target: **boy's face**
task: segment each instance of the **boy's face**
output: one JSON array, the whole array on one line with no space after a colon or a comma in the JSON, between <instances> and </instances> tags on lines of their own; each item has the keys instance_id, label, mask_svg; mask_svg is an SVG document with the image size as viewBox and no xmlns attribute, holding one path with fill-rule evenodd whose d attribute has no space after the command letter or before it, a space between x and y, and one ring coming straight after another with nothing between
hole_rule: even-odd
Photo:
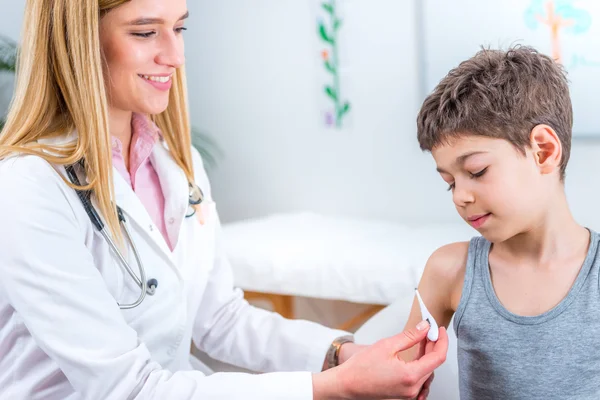
<instances>
[{"instance_id":1,"label":"boy's face","mask_svg":"<svg viewBox=\"0 0 600 400\"><path fill-rule=\"evenodd\" d=\"M449 144L433 148L432 153L440 175L449 186L455 206L460 216L489 240L493 242L503 241L528 229L546 208L543 204L549 200L547 185L542 184L543 178L531 152L527 150L525 156L506 140L472 135L466 135L452 140Z\"/></svg>"}]
</instances>

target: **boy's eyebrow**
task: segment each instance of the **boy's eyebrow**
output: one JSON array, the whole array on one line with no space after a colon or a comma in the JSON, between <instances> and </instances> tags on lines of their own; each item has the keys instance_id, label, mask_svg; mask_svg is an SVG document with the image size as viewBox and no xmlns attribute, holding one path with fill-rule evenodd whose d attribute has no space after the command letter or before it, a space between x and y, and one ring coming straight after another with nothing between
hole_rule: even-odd
<instances>
[{"instance_id":1,"label":"boy's eyebrow","mask_svg":"<svg viewBox=\"0 0 600 400\"><path fill-rule=\"evenodd\" d=\"M468 152L464 154L463 154L456 159L456 163L461 165L464 164L467 159L472 156L475 155L487 153L488 152L482 151L471 151L473 152Z\"/></svg>"},{"instance_id":2,"label":"boy's eyebrow","mask_svg":"<svg viewBox=\"0 0 600 400\"><path fill-rule=\"evenodd\" d=\"M127 23L127 25L131 25L138 26L142 25L161 24L165 22L165 20L161 18L142 17L131 21ZM186 13L181 16L178 20L179 21L183 20L189 17L189 11L186 12Z\"/></svg>"},{"instance_id":3,"label":"boy's eyebrow","mask_svg":"<svg viewBox=\"0 0 600 400\"><path fill-rule=\"evenodd\" d=\"M472 151L461 155L456 159L455 164L462 165L465 163L468 158L475 155L487 153L486 151ZM439 167L435 169L440 173L446 173L446 171Z\"/></svg>"}]
</instances>

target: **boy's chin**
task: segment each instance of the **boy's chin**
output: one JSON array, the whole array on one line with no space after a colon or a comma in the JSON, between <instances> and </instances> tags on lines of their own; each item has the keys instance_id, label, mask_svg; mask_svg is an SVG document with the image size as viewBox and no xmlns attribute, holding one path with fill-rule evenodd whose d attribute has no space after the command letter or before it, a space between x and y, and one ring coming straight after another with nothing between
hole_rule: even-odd
<instances>
[{"instance_id":1,"label":"boy's chin","mask_svg":"<svg viewBox=\"0 0 600 400\"><path fill-rule=\"evenodd\" d=\"M487 240L492 243L500 243L509 240L517 235L519 231L517 230L499 227L493 227L495 228L483 229L478 229L478 231L481 235L483 237Z\"/></svg>"}]
</instances>

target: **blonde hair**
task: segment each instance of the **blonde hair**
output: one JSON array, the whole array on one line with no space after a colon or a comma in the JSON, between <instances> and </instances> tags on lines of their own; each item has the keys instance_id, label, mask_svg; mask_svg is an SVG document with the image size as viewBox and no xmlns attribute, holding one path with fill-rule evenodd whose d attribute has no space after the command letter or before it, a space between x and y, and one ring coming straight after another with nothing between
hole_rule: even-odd
<instances>
[{"instance_id":1,"label":"blonde hair","mask_svg":"<svg viewBox=\"0 0 600 400\"><path fill-rule=\"evenodd\" d=\"M103 59L99 37L99 20L109 11L130 0L27 0L22 36L22 41L17 59L16 85L4 128L0 134L0 160L15 152L36 155L54 165L71 165L85 158L85 171L89 183L79 189L91 190L100 213L113 237L122 244L122 236L114 202L114 195L107 99L102 68ZM174 73L168 109L152 118L161 130L175 161L184 172L189 182L194 182L192 163L190 128L185 73L182 66ZM75 130L78 134L77 141L70 144L53 146L37 143L38 139L55 137L67 134Z\"/></svg>"}]
</instances>

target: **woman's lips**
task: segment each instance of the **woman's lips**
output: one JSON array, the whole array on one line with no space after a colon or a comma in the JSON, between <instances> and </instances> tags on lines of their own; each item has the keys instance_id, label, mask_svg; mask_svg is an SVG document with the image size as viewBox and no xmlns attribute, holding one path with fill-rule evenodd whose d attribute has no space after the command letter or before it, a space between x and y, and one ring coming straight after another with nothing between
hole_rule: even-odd
<instances>
[{"instance_id":1,"label":"woman's lips","mask_svg":"<svg viewBox=\"0 0 600 400\"><path fill-rule=\"evenodd\" d=\"M137 75L142 79L153 86L157 89L162 91L166 91L170 89L172 84L172 75Z\"/></svg>"}]
</instances>

